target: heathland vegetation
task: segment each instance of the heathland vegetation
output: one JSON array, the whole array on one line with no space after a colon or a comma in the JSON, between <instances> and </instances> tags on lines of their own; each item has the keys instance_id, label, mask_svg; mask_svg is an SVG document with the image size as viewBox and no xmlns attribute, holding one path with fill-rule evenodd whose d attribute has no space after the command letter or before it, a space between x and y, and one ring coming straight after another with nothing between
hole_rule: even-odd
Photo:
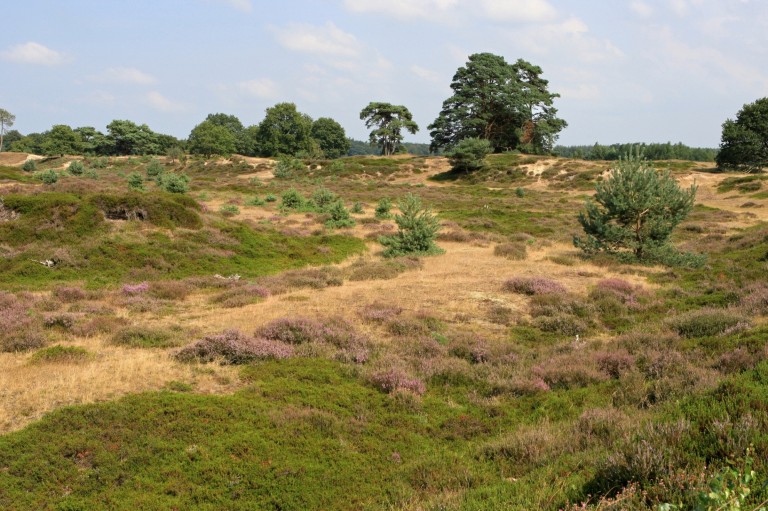
<instances>
[{"instance_id":1,"label":"heathland vegetation","mask_svg":"<svg viewBox=\"0 0 768 511\"><path fill-rule=\"evenodd\" d=\"M258 127L243 127L234 115L210 114L185 141L172 140L128 121L115 121L104 135L89 131L88 151L82 129L13 140L11 148L46 148L47 158L19 151L0 155L0 509L312 509L473 510L500 509L760 509L768 497L768 282L768 195L765 175L718 169L712 161L648 161L635 151L616 161L559 158L548 154L560 123L537 67L480 53L456 73L452 97L433 126L447 155L348 156L342 129L328 117L312 121L289 103L277 104ZM474 72L507 80L498 93L510 97L536 83L539 117L521 120L510 106L504 131L467 129L480 124L452 112ZM398 153L398 127L410 132L407 107L373 102L363 111L381 151ZM6 127L16 119L0 109Z\"/></svg>"}]
</instances>

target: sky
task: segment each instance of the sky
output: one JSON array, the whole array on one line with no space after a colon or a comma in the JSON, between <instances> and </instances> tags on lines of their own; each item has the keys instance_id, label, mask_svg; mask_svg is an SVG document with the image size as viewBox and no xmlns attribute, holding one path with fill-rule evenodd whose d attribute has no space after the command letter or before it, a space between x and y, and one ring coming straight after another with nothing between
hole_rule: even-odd
<instances>
[{"instance_id":1,"label":"sky","mask_svg":"<svg viewBox=\"0 0 768 511\"><path fill-rule=\"evenodd\" d=\"M405 105L412 113L421 130L405 140L429 143L428 125L437 117L443 101L451 95L450 80L472 53L488 52L503 56L509 63L521 58L541 67L551 92L561 94L554 104L568 124L557 142L564 145L635 142L682 142L691 146L718 147L722 123L746 104L768 95L768 0L84 0L25 0L5 3L2 10L3 28L0 32L0 107L17 116L14 128L24 134L48 130L52 125L92 126L102 131L114 119L127 119L182 139L210 113L234 114L247 126L261 122L266 108L287 100L314 118L330 116L342 124L351 138L368 139L358 112L373 100Z\"/></svg>"}]
</instances>

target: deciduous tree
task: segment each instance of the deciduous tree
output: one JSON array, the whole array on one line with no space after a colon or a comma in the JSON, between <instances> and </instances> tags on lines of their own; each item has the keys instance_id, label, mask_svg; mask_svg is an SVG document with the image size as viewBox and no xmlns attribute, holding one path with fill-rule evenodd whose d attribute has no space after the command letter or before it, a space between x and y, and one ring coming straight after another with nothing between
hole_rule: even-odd
<instances>
[{"instance_id":1,"label":"deciduous tree","mask_svg":"<svg viewBox=\"0 0 768 511\"><path fill-rule=\"evenodd\" d=\"M736 120L727 119L723 125L720 150L715 159L719 168L742 170L749 172L760 171L768 166L768 96L746 105L737 113Z\"/></svg>"},{"instance_id":2,"label":"deciduous tree","mask_svg":"<svg viewBox=\"0 0 768 511\"><path fill-rule=\"evenodd\" d=\"M311 139L312 119L308 116L297 111L296 104L283 102L267 109L265 117L258 127L257 141L260 153L264 156L269 157L281 155L295 155L301 152L308 152L312 149Z\"/></svg>"},{"instance_id":3,"label":"deciduous tree","mask_svg":"<svg viewBox=\"0 0 768 511\"><path fill-rule=\"evenodd\" d=\"M188 149L191 154L200 154L206 157L210 157L214 155L222 155L226 156L235 152L236 148L236 136L226 127L208 120L206 120L195 127L190 134L188 141Z\"/></svg>"},{"instance_id":4,"label":"deciduous tree","mask_svg":"<svg viewBox=\"0 0 768 511\"><path fill-rule=\"evenodd\" d=\"M350 148L350 142L346 135L344 128L336 121L330 118L322 117L314 121L311 132L312 137L319 145L326 158L332 159L347 155Z\"/></svg>"}]
</instances>

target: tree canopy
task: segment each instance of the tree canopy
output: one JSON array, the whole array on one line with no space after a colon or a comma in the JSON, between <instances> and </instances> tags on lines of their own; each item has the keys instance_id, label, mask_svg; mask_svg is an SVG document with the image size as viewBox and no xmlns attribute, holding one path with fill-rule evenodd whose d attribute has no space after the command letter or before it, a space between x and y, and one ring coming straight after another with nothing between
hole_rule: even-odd
<instances>
[{"instance_id":1,"label":"tree canopy","mask_svg":"<svg viewBox=\"0 0 768 511\"><path fill-rule=\"evenodd\" d=\"M311 138L312 120L308 115L298 112L295 104L285 102L266 109L266 115L259 125L256 137L261 155L268 157L283 155L295 155L303 151L308 152L312 149Z\"/></svg>"},{"instance_id":2,"label":"tree canopy","mask_svg":"<svg viewBox=\"0 0 768 511\"><path fill-rule=\"evenodd\" d=\"M344 128L336 121L330 118L322 117L314 121L311 131L311 137L316 140L325 157L332 159L347 155L350 148L350 142L347 138Z\"/></svg>"},{"instance_id":3,"label":"tree canopy","mask_svg":"<svg viewBox=\"0 0 768 511\"><path fill-rule=\"evenodd\" d=\"M54 125L48 133L42 147L44 155L53 156L79 154L83 151L83 144L80 134L75 131L70 127L66 125Z\"/></svg>"},{"instance_id":4,"label":"tree canopy","mask_svg":"<svg viewBox=\"0 0 768 511\"><path fill-rule=\"evenodd\" d=\"M377 144L381 149L381 155L391 155L395 153L403 138L402 129L414 135L419 129L417 124L413 121L411 112L404 106L381 102L371 102L360 112L360 119L365 121L366 128L376 127L370 134L370 144Z\"/></svg>"},{"instance_id":5,"label":"tree canopy","mask_svg":"<svg viewBox=\"0 0 768 511\"><path fill-rule=\"evenodd\" d=\"M194 127L190 135L188 141L188 149L191 154L199 154L209 157L216 155L228 156L236 151L236 136L232 131L222 124L218 124L211 120L206 120Z\"/></svg>"},{"instance_id":6,"label":"tree canopy","mask_svg":"<svg viewBox=\"0 0 768 511\"><path fill-rule=\"evenodd\" d=\"M743 170L748 172L761 171L768 166L768 96L746 105L737 113L736 120L727 119L723 124L720 151L716 158L717 166L723 169Z\"/></svg>"},{"instance_id":7,"label":"tree canopy","mask_svg":"<svg viewBox=\"0 0 768 511\"><path fill-rule=\"evenodd\" d=\"M446 147L450 148L465 138L476 138L488 140L495 152L516 149L537 153L550 152L560 132L568 124L558 117L552 101L560 95L548 91L548 81L540 77L543 69L521 59L510 65L503 57L488 53L478 53L470 56L466 65L458 69L452 80L451 87L454 94L443 102L442 110L435 121L429 126L433 151Z\"/></svg>"}]
</instances>

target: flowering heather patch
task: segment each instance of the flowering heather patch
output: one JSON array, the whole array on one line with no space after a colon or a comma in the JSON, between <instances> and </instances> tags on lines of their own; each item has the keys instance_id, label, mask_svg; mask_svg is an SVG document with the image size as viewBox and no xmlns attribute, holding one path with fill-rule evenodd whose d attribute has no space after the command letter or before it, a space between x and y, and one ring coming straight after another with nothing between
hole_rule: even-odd
<instances>
[{"instance_id":1,"label":"flowering heather patch","mask_svg":"<svg viewBox=\"0 0 768 511\"><path fill-rule=\"evenodd\" d=\"M623 304L633 307L638 305L638 297L646 292L639 286L635 286L625 280L616 278L610 278L599 281L596 285L595 290L590 294L594 298L599 298L599 296L607 294L616 298Z\"/></svg>"},{"instance_id":2,"label":"flowering heather patch","mask_svg":"<svg viewBox=\"0 0 768 511\"><path fill-rule=\"evenodd\" d=\"M402 313L403 309L400 307L393 305L388 305L376 302L377 303L370 304L359 309L358 314L365 320L379 323L388 321Z\"/></svg>"},{"instance_id":3,"label":"flowering heather patch","mask_svg":"<svg viewBox=\"0 0 768 511\"><path fill-rule=\"evenodd\" d=\"M635 363L635 357L624 350L619 351L605 352L600 352L595 355L595 359L597 363L598 368L612 378L617 379L623 374L631 369Z\"/></svg>"},{"instance_id":4,"label":"flowering heather patch","mask_svg":"<svg viewBox=\"0 0 768 511\"><path fill-rule=\"evenodd\" d=\"M250 337L236 330L228 330L220 334L210 335L192 344L181 349L176 355L177 359L184 362L198 361L203 362L210 362L218 360L228 364L244 364L255 360L274 359L278 360L293 357L294 351L293 346L277 341Z\"/></svg>"},{"instance_id":5,"label":"flowering heather patch","mask_svg":"<svg viewBox=\"0 0 768 511\"><path fill-rule=\"evenodd\" d=\"M753 353L742 347L740 347L722 354L717 364L717 368L726 373L733 373L751 369L759 362L765 358L765 353Z\"/></svg>"},{"instance_id":6,"label":"flowering heather patch","mask_svg":"<svg viewBox=\"0 0 768 511\"><path fill-rule=\"evenodd\" d=\"M594 361L590 360L581 353L574 353L550 358L532 369L533 376L540 378L551 388L574 388L583 387L606 380L608 378L598 370Z\"/></svg>"},{"instance_id":7,"label":"flowering heather patch","mask_svg":"<svg viewBox=\"0 0 768 511\"><path fill-rule=\"evenodd\" d=\"M380 390L388 394L400 390L404 390L412 392L419 395L423 394L427 390L424 384L421 380L412 377L402 370L397 368L386 369L375 373L370 376L370 380L373 385Z\"/></svg>"},{"instance_id":8,"label":"flowering heather patch","mask_svg":"<svg viewBox=\"0 0 768 511\"><path fill-rule=\"evenodd\" d=\"M70 287L62 286L54 289L52 293L54 297L63 302L69 303L78 301L86 299L86 294L84 290L78 287Z\"/></svg>"},{"instance_id":9,"label":"flowering heather patch","mask_svg":"<svg viewBox=\"0 0 768 511\"><path fill-rule=\"evenodd\" d=\"M40 329L39 323L35 321L28 313L28 309L32 305L30 300L24 300L10 293L0 292L0 351L7 352L24 351L41 347L45 344L45 339Z\"/></svg>"},{"instance_id":10,"label":"flowering heather patch","mask_svg":"<svg viewBox=\"0 0 768 511\"><path fill-rule=\"evenodd\" d=\"M483 363L489 361L491 349L488 343L485 339L477 338L464 338L454 340L449 344L448 353L455 357L464 359L474 364Z\"/></svg>"},{"instance_id":11,"label":"flowering heather patch","mask_svg":"<svg viewBox=\"0 0 768 511\"><path fill-rule=\"evenodd\" d=\"M54 315L50 315L45 317L43 323L46 328L59 328L65 330L71 330L75 323L75 316L71 314L56 314Z\"/></svg>"},{"instance_id":12,"label":"flowering heather patch","mask_svg":"<svg viewBox=\"0 0 768 511\"><path fill-rule=\"evenodd\" d=\"M259 338L286 343L292 345L300 345L312 343L331 345L339 350L336 354L336 359L358 363L366 363L370 356L370 343L368 339L360 334L349 324L342 320L333 320L326 322L321 322L306 318L299 317L295 318L280 318L271 322L257 330L255 334Z\"/></svg>"},{"instance_id":13,"label":"flowering heather patch","mask_svg":"<svg viewBox=\"0 0 768 511\"><path fill-rule=\"evenodd\" d=\"M741 307L750 315L768 315L768 284L762 283L755 284L747 288L747 293L741 298L740 303Z\"/></svg>"},{"instance_id":14,"label":"flowering heather patch","mask_svg":"<svg viewBox=\"0 0 768 511\"><path fill-rule=\"evenodd\" d=\"M247 285L245 286L234 287L214 296L211 300L212 303L216 303L224 307L231 308L242 307L259 301L271 295L269 290L263 286L253 285Z\"/></svg>"},{"instance_id":15,"label":"flowering heather patch","mask_svg":"<svg viewBox=\"0 0 768 511\"><path fill-rule=\"evenodd\" d=\"M566 293L567 289L561 284L556 281L542 277L514 277L504 282L503 287L505 291L528 295L552 294L561 293Z\"/></svg>"},{"instance_id":16,"label":"flowering heather patch","mask_svg":"<svg viewBox=\"0 0 768 511\"><path fill-rule=\"evenodd\" d=\"M126 295L131 296L142 294L146 292L151 288L148 282L142 282L138 284L124 284L122 287L122 293Z\"/></svg>"}]
</instances>

